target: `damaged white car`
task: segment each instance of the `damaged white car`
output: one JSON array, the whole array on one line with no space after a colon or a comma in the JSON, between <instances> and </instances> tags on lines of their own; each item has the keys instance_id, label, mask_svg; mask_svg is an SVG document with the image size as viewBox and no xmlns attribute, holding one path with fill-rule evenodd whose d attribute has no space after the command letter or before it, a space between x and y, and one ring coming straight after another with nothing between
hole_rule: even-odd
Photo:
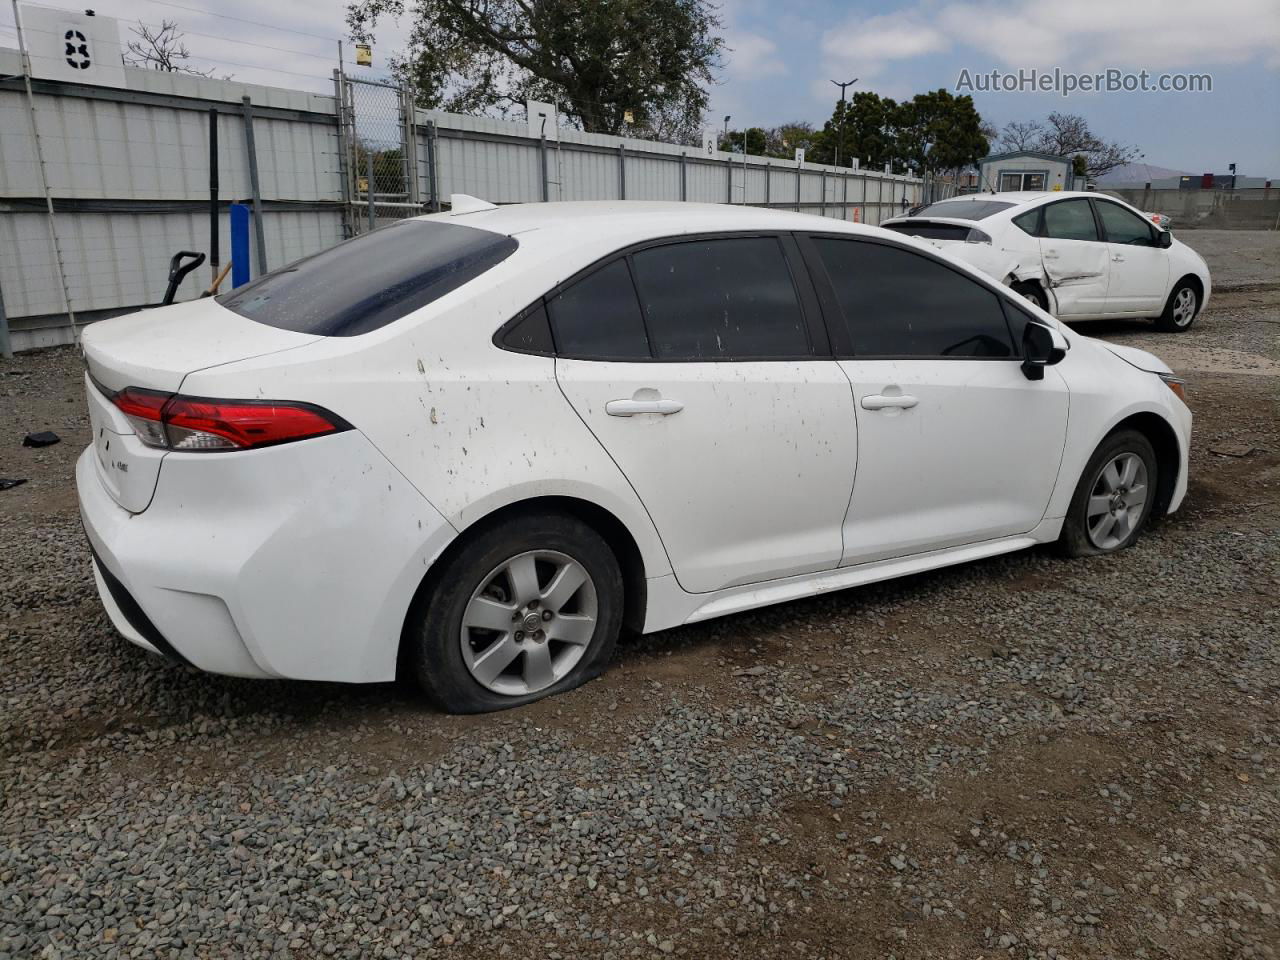
<instances>
[{"instance_id":1,"label":"damaged white car","mask_svg":"<svg viewBox=\"0 0 1280 960\"><path fill-rule=\"evenodd\" d=\"M1125 318L1155 318L1159 329L1177 333L1188 329L1205 306L1211 291L1210 273L1202 257L1128 204L1103 194L1074 192L1012 192L968 195L932 203L906 216L884 221L883 228L920 238L962 259L998 279L1053 315L1068 321Z\"/></svg>"}]
</instances>

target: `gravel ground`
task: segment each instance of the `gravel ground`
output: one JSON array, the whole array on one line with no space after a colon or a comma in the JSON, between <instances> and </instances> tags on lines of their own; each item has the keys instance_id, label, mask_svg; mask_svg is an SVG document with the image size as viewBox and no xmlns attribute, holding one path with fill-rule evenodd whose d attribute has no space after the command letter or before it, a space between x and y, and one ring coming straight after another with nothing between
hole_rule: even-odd
<instances>
[{"instance_id":1,"label":"gravel ground","mask_svg":"<svg viewBox=\"0 0 1280 960\"><path fill-rule=\"evenodd\" d=\"M1274 957L1280 954L1280 611L1279 247L1267 236L1197 232L1190 238L1224 277L1208 313L1183 337L1159 336L1140 323L1096 325L1085 331L1159 351L1188 376L1197 422L1191 490L1183 510L1118 557L1075 561L1037 550L663 633L624 645L611 673L575 693L500 716L441 717L402 688L240 681L197 674L149 657L115 636L98 605L75 507L71 464L88 439L75 355L63 349L0 363L0 475L30 478L0 502L0 957L357 957ZM39 452L19 447L23 433L53 428L65 442Z\"/></svg>"}]
</instances>

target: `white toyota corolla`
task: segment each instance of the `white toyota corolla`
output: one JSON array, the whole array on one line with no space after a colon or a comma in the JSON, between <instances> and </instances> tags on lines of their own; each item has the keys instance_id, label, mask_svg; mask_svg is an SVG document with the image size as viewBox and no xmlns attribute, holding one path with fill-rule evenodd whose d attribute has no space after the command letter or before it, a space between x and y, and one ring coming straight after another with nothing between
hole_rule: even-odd
<instances>
[{"instance_id":1,"label":"white toyota corolla","mask_svg":"<svg viewBox=\"0 0 1280 960\"><path fill-rule=\"evenodd\" d=\"M505 708L573 687L603 670L623 625L646 632L1059 540L1072 555L1107 553L1130 545L1149 518L1176 510L1186 490L1191 416L1172 371L1150 354L1081 337L994 280L919 241L880 229L785 212L713 204L559 203L500 207L456 196L453 212L410 220L328 249L225 295L97 323L83 333L93 442L76 466L80 505L101 598L115 626L132 642L208 671L243 676L367 682L408 674L450 711Z\"/></svg>"},{"instance_id":2,"label":"white toyota corolla","mask_svg":"<svg viewBox=\"0 0 1280 960\"><path fill-rule=\"evenodd\" d=\"M918 237L970 263L1008 285L1043 309L1066 321L1155 317L1161 331L1187 331L1204 307L1211 292L1211 276L1203 258L1145 215L1117 198L1091 192L1012 192L967 195L937 202L882 224L890 231Z\"/></svg>"}]
</instances>

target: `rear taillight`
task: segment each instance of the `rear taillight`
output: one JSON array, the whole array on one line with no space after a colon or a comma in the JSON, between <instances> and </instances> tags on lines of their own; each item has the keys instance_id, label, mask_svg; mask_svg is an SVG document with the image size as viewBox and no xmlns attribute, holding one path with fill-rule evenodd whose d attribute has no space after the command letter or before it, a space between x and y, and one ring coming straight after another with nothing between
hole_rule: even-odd
<instances>
[{"instance_id":1,"label":"rear taillight","mask_svg":"<svg viewBox=\"0 0 1280 960\"><path fill-rule=\"evenodd\" d=\"M129 387L111 396L112 402L126 415L139 439L148 446L188 452L212 452L251 449L315 437L350 429L350 425L337 416L311 404L275 401L236 401L189 397Z\"/></svg>"}]
</instances>

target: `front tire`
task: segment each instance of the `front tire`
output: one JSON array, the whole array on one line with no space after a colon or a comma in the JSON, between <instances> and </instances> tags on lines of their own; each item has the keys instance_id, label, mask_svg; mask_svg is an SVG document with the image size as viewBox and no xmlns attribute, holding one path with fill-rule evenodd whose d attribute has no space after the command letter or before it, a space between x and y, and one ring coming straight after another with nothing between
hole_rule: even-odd
<instances>
[{"instance_id":1,"label":"front tire","mask_svg":"<svg viewBox=\"0 0 1280 960\"><path fill-rule=\"evenodd\" d=\"M1163 313L1157 320L1156 326L1160 331L1180 333L1190 329L1198 314L1200 302L1197 287L1190 282L1184 280L1177 285L1170 295Z\"/></svg>"},{"instance_id":2,"label":"front tire","mask_svg":"<svg viewBox=\"0 0 1280 960\"><path fill-rule=\"evenodd\" d=\"M447 560L432 576L433 589L412 612L405 633L405 663L423 691L442 708L455 713L478 713L520 706L575 687L600 674L611 657L622 623L623 583L619 564L611 548L591 527L569 514L547 514L515 518L480 531Z\"/></svg>"},{"instance_id":3,"label":"front tire","mask_svg":"<svg viewBox=\"0 0 1280 960\"><path fill-rule=\"evenodd\" d=\"M1028 282L1015 283L1012 287L1013 291L1046 312L1050 312L1049 304L1047 295L1041 286L1036 282Z\"/></svg>"},{"instance_id":4,"label":"front tire","mask_svg":"<svg viewBox=\"0 0 1280 960\"><path fill-rule=\"evenodd\" d=\"M1064 524L1060 542L1067 555L1077 557L1112 553L1133 545L1148 521L1154 502L1158 478L1158 467L1153 447L1144 435L1134 430L1121 430L1106 438L1091 458L1076 488Z\"/></svg>"}]
</instances>

